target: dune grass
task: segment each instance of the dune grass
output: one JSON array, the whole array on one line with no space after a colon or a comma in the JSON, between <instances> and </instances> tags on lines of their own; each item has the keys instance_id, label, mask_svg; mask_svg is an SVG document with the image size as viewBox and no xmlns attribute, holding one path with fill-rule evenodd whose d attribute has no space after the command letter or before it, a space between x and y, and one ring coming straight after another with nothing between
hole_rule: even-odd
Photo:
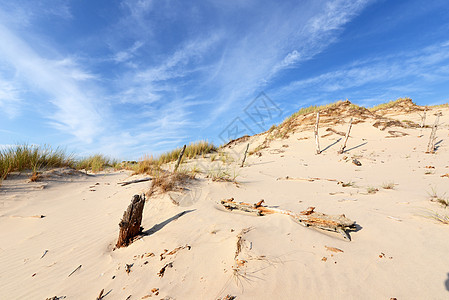
<instances>
[{"instance_id":1,"label":"dune grass","mask_svg":"<svg viewBox=\"0 0 449 300\"><path fill-rule=\"evenodd\" d=\"M18 145L11 147L0 149L0 180L4 180L12 172L27 170L32 170L35 174L38 170L59 167L72 167L76 164L73 155L68 155L63 149L59 148L53 149L48 146L33 146L24 144L22 145Z\"/></svg>"},{"instance_id":2,"label":"dune grass","mask_svg":"<svg viewBox=\"0 0 449 300\"><path fill-rule=\"evenodd\" d=\"M217 147L210 143L206 141L199 141L194 143L187 144L184 154L184 158L192 159L200 155L208 154L217 150ZM172 162L177 160L182 149L183 148L178 148L171 151L162 154L158 157L157 162L161 164Z\"/></svg>"},{"instance_id":3,"label":"dune grass","mask_svg":"<svg viewBox=\"0 0 449 300\"><path fill-rule=\"evenodd\" d=\"M75 169L80 170L84 169L85 170L91 170L92 172L96 172L103 171L105 168L110 167L115 167L119 165L118 161L105 156L101 154L96 154L91 156L83 158L77 161L74 165Z\"/></svg>"},{"instance_id":4,"label":"dune grass","mask_svg":"<svg viewBox=\"0 0 449 300\"><path fill-rule=\"evenodd\" d=\"M411 102L411 98L405 97L406 98L401 98L377 105L368 109L372 112L376 112L376 111L390 108L394 106L398 103L403 101L407 101L410 100Z\"/></svg>"},{"instance_id":5,"label":"dune grass","mask_svg":"<svg viewBox=\"0 0 449 300\"><path fill-rule=\"evenodd\" d=\"M173 162L177 160L182 149L183 148L178 148L173 150L166 152L155 158L151 155L147 155L140 159L137 165L130 166L124 167L127 169L133 170L135 174L139 174L158 175L161 170L161 165L167 163ZM206 141L200 141L198 142L187 144L182 161L186 159L192 159L198 156L203 156L206 154L217 151L218 148L213 144Z\"/></svg>"}]
</instances>

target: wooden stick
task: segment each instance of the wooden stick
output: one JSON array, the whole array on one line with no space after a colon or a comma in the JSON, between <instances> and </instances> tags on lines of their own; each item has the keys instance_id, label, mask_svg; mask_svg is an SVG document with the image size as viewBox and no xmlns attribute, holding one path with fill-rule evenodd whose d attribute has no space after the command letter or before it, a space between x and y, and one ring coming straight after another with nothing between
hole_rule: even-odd
<instances>
[{"instance_id":1,"label":"wooden stick","mask_svg":"<svg viewBox=\"0 0 449 300\"><path fill-rule=\"evenodd\" d=\"M432 153L432 155L435 151L436 132L438 125L439 119L439 115L438 115L432 128L431 134L429 138L429 141L426 153Z\"/></svg>"},{"instance_id":2,"label":"wooden stick","mask_svg":"<svg viewBox=\"0 0 449 300\"><path fill-rule=\"evenodd\" d=\"M420 127L422 128L425 127L426 113L427 107L426 107L422 116L421 117L422 120L421 121Z\"/></svg>"},{"instance_id":3,"label":"wooden stick","mask_svg":"<svg viewBox=\"0 0 449 300\"><path fill-rule=\"evenodd\" d=\"M103 297L104 289L102 289L99 295L96 300L100 300L104 298Z\"/></svg>"},{"instance_id":4,"label":"wooden stick","mask_svg":"<svg viewBox=\"0 0 449 300\"><path fill-rule=\"evenodd\" d=\"M244 163L246 159L247 153L249 148L249 144L248 142L244 155L241 165L242 168L244 165Z\"/></svg>"},{"instance_id":5,"label":"wooden stick","mask_svg":"<svg viewBox=\"0 0 449 300\"><path fill-rule=\"evenodd\" d=\"M186 147L186 145L184 145L181 151L176 164L175 167L174 172L176 172L178 168L184 154Z\"/></svg>"},{"instance_id":6,"label":"wooden stick","mask_svg":"<svg viewBox=\"0 0 449 300\"><path fill-rule=\"evenodd\" d=\"M149 178L138 179L126 182L120 182L116 184L121 184L121 186L124 186L135 183L143 182L148 181L153 179L151 177L147 177Z\"/></svg>"},{"instance_id":7,"label":"wooden stick","mask_svg":"<svg viewBox=\"0 0 449 300\"><path fill-rule=\"evenodd\" d=\"M132 200L126 211L124 212L123 217L119 225L119 237L116 246L118 248L129 245L132 241L141 231L141 225L143 210L145 202L145 195L143 194L141 195L134 195Z\"/></svg>"},{"instance_id":8,"label":"wooden stick","mask_svg":"<svg viewBox=\"0 0 449 300\"><path fill-rule=\"evenodd\" d=\"M306 210L298 214L290 211L262 206L262 201L256 204L251 205L251 204L241 202L239 203L234 202L234 198L221 200L221 204L228 210L233 210L235 209L255 214L259 216L270 214L279 213L287 215L293 218L294 220L307 227L310 226L325 230L337 232L341 234L345 239L350 240L350 238L346 231L355 229L355 222L345 217L344 214L337 216L328 215L314 211L315 207L310 207Z\"/></svg>"},{"instance_id":9,"label":"wooden stick","mask_svg":"<svg viewBox=\"0 0 449 300\"><path fill-rule=\"evenodd\" d=\"M350 132L352 125L353 118L351 118L349 123L347 132L345 138L344 142L341 148L338 152L338 154L342 154L344 151L345 150L347 141L349 137Z\"/></svg>"},{"instance_id":10,"label":"wooden stick","mask_svg":"<svg viewBox=\"0 0 449 300\"><path fill-rule=\"evenodd\" d=\"M69 277L83 266L81 265L79 265L76 269L71 272L68 276Z\"/></svg>"},{"instance_id":11,"label":"wooden stick","mask_svg":"<svg viewBox=\"0 0 449 300\"><path fill-rule=\"evenodd\" d=\"M317 112L316 122L315 129L315 133L316 149L316 154L320 154L321 153L319 143L318 129L319 119L319 112Z\"/></svg>"}]
</instances>

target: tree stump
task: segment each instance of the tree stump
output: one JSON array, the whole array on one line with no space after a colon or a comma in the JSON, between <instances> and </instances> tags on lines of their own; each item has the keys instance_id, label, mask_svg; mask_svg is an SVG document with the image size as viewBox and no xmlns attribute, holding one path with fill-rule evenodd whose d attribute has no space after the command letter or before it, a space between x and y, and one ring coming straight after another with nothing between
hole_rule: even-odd
<instances>
[{"instance_id":1,"label":"tree stump","mask_svg":"<svg viewBox=\"0 0 449 300\"><path fill-rule=\"evenodd\" d=\"M118 248L122 247L127 246L132 242L133 238L137 236L142 230L141 225L143 210L145 202L145 195L143 194L141 195L134 195L132 200L126 211L124 212L123 217L119 225L120 230L118 240L116 246Z\"/></svg>"}]
</instances>

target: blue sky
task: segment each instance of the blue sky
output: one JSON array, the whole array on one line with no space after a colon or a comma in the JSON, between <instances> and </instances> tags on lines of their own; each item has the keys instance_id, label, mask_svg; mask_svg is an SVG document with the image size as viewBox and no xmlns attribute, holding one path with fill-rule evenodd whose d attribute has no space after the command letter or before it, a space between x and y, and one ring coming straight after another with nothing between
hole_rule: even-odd
<instances>
[{"instance_id":1,"label":"blue sky","mask_svg":"<svg viewBox=\"0 0 449 300\"><path fill-rule=\"evenodd\" d=\"M305 106L323 104L342 99L369 106L401 97L410 97L420 105L447 103L449 98L449 6L446 1L376 1L372 0L300 1L257 1L205 0L201 1L123 0L70 1L60 0L0 0L0 145L23 143L59 146L81 155L100 153L123 159L137 159L145 154L156 154L203 138L220 145L233 135L259 132ZM268 109L260 120L250 111Z\"/></svg>"}]
</instances>

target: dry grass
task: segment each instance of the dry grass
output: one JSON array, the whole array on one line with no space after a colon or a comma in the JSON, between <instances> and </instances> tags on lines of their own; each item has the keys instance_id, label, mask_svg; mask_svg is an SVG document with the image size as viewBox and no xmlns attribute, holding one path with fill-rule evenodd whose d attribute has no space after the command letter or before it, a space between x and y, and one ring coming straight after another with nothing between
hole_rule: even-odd
<instances>
[{"instance_id":1,"label":"dry grass","mask_svg":"<svg viewBox=\"0 0 449 300\"><path fill-rule=\"evenodd\" d=\"M395 100L389 101L390 102L380 104L375 106L371 108L369 108L370 111L375 112L380 110L384 110L393 107L399 103L405 101L411 101L411 99L407 97L403 98L399 98Z\"/></svg>"},{"instance_id":2,"label":"dry grass","mask_svg":"<svg viewBox=\"0 0 449 300\"><path fill-rule=\"evenodd\" d=\"M429 217L439 222L444 224L449 225L449 215L441 215L436 212L431 214L430 213Z\"/></svg>"},{"instance_id":3,"label":"dry grass","mask_svg":"<svg viewBox=\"0 0 449 300\"><path fill-rule=\"evenodd\" d=\"M382 188L385 189L394 189L395 185L395 183L393 182L386 182L382 184Z\"/></svg>"},{"instance_id":4,"label":"dry grass","mask_svg":"<svg viewBox=\"0 0 449 300\"><path fill-rule=\"evenodd\" d=\"M380 190L374 187L367 187L366 189L368 194L374 194L378 192Z\"/></svg>"},{"instance_id":5,"label":"dry grass","mask_svg":"<svg viewBox=\"0 0 449 300\"><path fill-rule=\"evenodd\" d=\"M188 172L181 171L172 173L170 172L161 170L157 175L153 177L151 188L146 193L147 198L155 194L162 194L171 191L181 190L182 185L184 185L190 180L195 179L195 175Z\"/></svg>"},{"instance_id":6,"label":"dry grass","mask_svg":"<svg viewBox=\"0 0 449 300\"><path fill-rule=\"evenodd\" d=\"M430 192L428 192L429 197L431 202L435 202L441 205L446 208L447 207L449 206L449 199L446 195L446 193L445 193L441 195L436 191L436 188L432 187Z\"/></svg>"},{"instance_id":7,"label":"dry grass","mask_svg":"<svg viewBox=\"0 0 449 300\"><path fill-rule=\"evenodd\" d=\"M200 142L190 143L186 148L184 154L183 159L187 158L190 159L194 158L200 155L204 155L213 152L217 150L216 146L206 141L198 141ZM157 160L159 164L169 163L177 160L182 149L183 148L178 148L171 151L164 153L159 156Z\"/></svg>"},{"instance_id":8,"label":"dry grass","mask_svg":"<svg viewBox=\"0 0 449 300\"><path fill-rule=\"evenodd\" d=\"M239 175L234 168L232 175L230 169L226 169L219 167L216 169L210 169L206 177L212 179L212 181L221 182L228 182L239 183L235 180Z\"/></svg>"},{"instance_id":9,"label":"dry grass","mask_svg":"<svg viewBox=\"0 0 449 300\"><path fill-rule=\"evenodd\" d=\"M72 155L67 155L64 150L59 148L53 149L48 146L32 146L26 144L22 145L17 145L12 147L0 149L0 181L4 180L12 172L28 170L32 170L37 177L37 171L41 169L45 169L57 167L72 167L75 165L75 161Z\"/></svg>"},{"instance_id":10,"label":"dry grass","mask_svg":"<svg viewBox=\"0 0 449 300\"><path fill-rule=\"evenodd\" d=\"M111 159L101 154L98 154L87 157L81 159L75 163L75 168L78 170L90 170L95 173L96 172L103 171L105 168L110 167L115 167L119 165L118 161L116 160Z\"/></svg>"}]
</instances>

